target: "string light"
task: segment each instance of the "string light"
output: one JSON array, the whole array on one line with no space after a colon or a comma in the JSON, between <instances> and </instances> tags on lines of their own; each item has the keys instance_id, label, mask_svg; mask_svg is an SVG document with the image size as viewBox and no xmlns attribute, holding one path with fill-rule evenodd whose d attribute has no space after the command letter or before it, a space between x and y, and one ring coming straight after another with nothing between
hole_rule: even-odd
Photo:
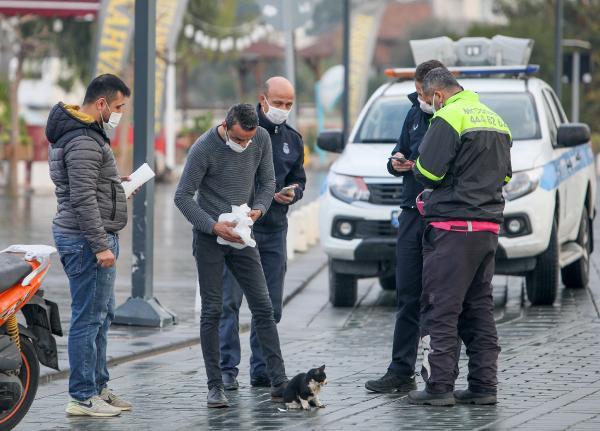
<instances>
[{"instance_id":1,"label":"string light","mask_svg":"<svg viewBox=\"0 0 600 431\"><path fill-rule=\"evenodd\" d=\"M259 24L249 29L248 33L237 36L228 35L222 38L214 37L206 33L201 29L196 29L193 24L188 23L184 27L183 32L185 37L194 41L198 45L205 49L215 52L217 51L225 53L235 50L240 51L244 50L253 44L266 37L274 31L274 27L269 24ZM239 30L240 26L235 28Z\"/></svg>"}]
</instances>

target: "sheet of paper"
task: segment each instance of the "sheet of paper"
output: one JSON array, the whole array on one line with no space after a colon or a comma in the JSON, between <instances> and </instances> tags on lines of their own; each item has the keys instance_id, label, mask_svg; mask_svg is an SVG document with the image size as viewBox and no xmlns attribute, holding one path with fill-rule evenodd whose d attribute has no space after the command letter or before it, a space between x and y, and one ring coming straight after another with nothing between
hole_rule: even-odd
<instances>
[{"instance_id":1,"label":"sheet of paper","mask_svg":"<svg viewBox=\"0 0 600 431\"><path fill-rule=\"evenodd\" d=\"M123 181L122 184L127 198L129 198L133 192L155 176L154 172L146 162L130 175L131 181Z\"/></svg>"}]
</instances>

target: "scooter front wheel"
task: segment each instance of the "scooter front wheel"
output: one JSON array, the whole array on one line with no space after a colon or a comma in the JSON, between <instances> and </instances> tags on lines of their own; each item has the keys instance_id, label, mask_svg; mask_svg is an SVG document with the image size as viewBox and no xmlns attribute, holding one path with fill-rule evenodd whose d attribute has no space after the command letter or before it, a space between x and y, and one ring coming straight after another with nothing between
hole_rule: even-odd
<instances>
[{"instance_id":1,"label":"scooter front wheel","mask_svg":"<svg viewBox=\"0 0 600 431\"><path fill-rule=\"evenodd\" d=\"M34 346L30 340L22 336L20 339L22 364L19 376L23 389L22 395L18 402L9 410L5 411L0 414L0 430L11 430L21 421L28 411L34 400L37 391L39 380L40 367Z\"/></svg>"}]
</instances>

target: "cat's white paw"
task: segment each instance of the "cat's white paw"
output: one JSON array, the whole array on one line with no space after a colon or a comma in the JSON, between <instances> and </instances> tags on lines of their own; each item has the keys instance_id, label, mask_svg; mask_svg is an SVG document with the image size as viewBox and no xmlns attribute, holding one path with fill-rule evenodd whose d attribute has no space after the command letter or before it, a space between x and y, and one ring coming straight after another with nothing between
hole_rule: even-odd
<instances>
[{"instance_id":1,"label":"cat's white paw","mask_svg":"<svg viewBox=\"0 0 600 431\"><path fill-rule=\"evenodd\" d=\"M295 401L294 402L288 403L286 403L286 405L287 409L291 410L295 409L299 409L302 407L301 404Z\"/></svg>"}]
</instances>

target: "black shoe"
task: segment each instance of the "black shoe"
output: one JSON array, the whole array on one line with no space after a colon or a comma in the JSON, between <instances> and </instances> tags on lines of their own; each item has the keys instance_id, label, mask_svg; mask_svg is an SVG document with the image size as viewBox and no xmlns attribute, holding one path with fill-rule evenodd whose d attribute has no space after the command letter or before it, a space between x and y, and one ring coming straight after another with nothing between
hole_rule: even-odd
<instances>
[{"instance_id":1,"label":"black shoe","mask_svg":"<svg viewBox=\"0 0 600 431\"><path fill-rule=\"evenodd\" d=\"M270 392L272 401L277 402L283 402L283 397L286 386L287 388L288 381L284 381L284 382L272 387Z\"/></svg>"},{"instance_id":2,"label":"black shoe","mask_svg":"<svg viewBox=\"0 0 600 431\"><path fill-rule=\"evenodd\" d=\"M229 402L224 392L224 388L220 386L217 386L210 389L207 398L207 407L212 408L220 408L229 407Z\"/></svg>"},{"instance_id":3,"label":"black shoe","mask_svg":"<svg viewBox=\"0 0 600 431\"><path fill-rule=\"evenodd\" d=\"M254 387L271 387L271 383L270 379L266 376L262 375L259 375L259 376L251 378L251 386Z\"/></svg>"},{"instance_id":4,"label":"black shoe","mask_svg":"<svg viewBox=\"0 0 600 431\"><path fill-rule=\"evenodd\" d=\"M425 390L420 391L411 391L408 395L408 402L411 404L420 405L443 406L454 406L456 402L454 396L452 392L441 393L437 394L430 393Z\"/></svg>"},{"instance_id":5,"label":"black shoe","mask_svg":"<svg viewBox=\"0 0 600 431\"><path fill-rule=\"evenodd\" d=\"M389 369L384 376L375 380L370 380L365 383L365 388L370 391L381 393L408 392L412 390L416 390L417 388L416 382L414 377L402 376L398 376L391 371Z\"/></svg>"},{"instance_id":6,"label":"black shoe","mask_svg":"<svg viewBox=\"0 0 600 431\"><path fill-rule=\"evenodd\" d=\"M228 391L235 390L239 389L239 384L235 376L231 374L227 373L226 373L222 375L223 385L224 383L224 389Z\"/></svg>"},{"instance_id":7,"label":"black shoe","mask_svg":"<svg viewBox=\"0 0 600 431\"><path fill-rule=\"evenodd\" d=\"M473 392L468 389L466 390L460 390L454 391L454 396L457 403L463 404L486 405L492 405L497 403L497 398L496 393L489 393Z\"/></svg>"}]
</instances>

